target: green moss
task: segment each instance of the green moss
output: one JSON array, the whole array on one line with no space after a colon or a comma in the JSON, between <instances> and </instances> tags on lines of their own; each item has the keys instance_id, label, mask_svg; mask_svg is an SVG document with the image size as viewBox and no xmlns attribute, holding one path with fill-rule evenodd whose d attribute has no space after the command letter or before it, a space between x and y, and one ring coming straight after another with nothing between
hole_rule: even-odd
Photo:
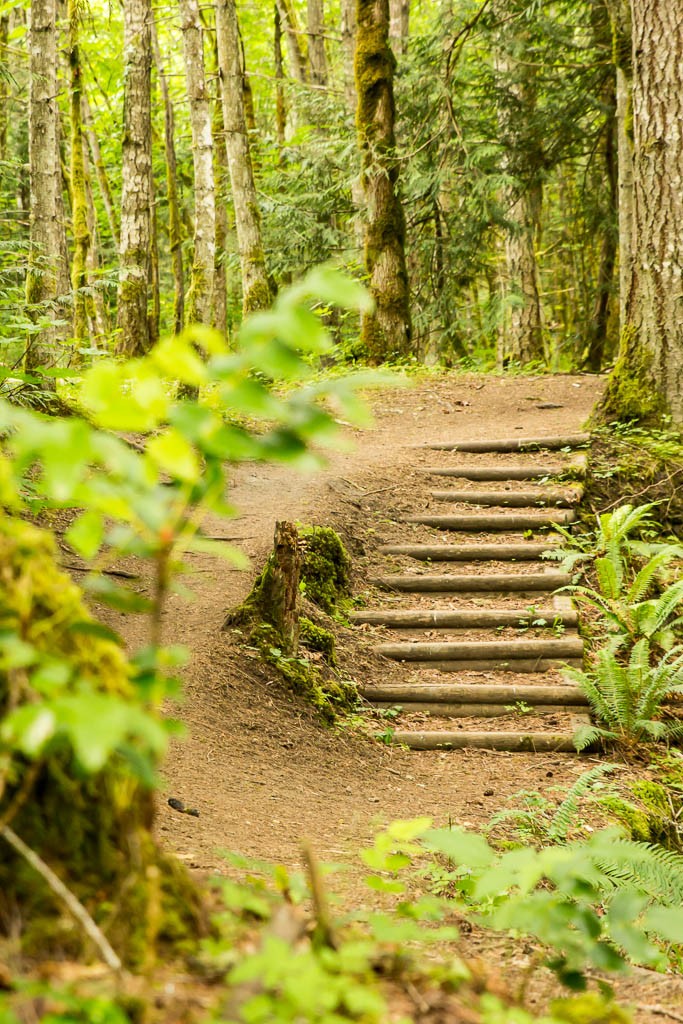
<instances>
[{"instance_id":1,"label":"green moss","mask_svg":"<svg viewBox=\"0 0 683 1024\"><path fill-rule=\"evenodd\" d=\"M301 617L299 623L299 640L301 645L309 650L323 654L327 663L331 666L335 666L335 637L329 630L317 625L307 618Z\"/></svg>"},{"instance_id":2,"label":"green moss","mask_svg":"<svg viewBox=\"0 0 683 1024\"><path fill-rule=\"evenodd\" d=\"M647 813L640 807L618 796L604 796L599 802L601 807L607 811L613 818L623 825L631 838L638 841L647 842L651 841L651 825Z\"/></svg>"},{"instance_id":3,"label":"green moss","mask_svg":"<svg viewBox=\"0 0 683 1024\"><path fill-rule=\"evenodd\" d=\"M637 330L633 324L627 324L622 333L619 355L610 376L604 396L596 411L594 419L596 423L619 422L660 423L665 410L661 399L655 387L650 367L650 357L639 342Z\"/></svg>"},{"instance_id":4,"label":"green moss","mask_svg":"<svg viewBox=\"0 0 683 1024\"><path fill-rule=\"evenodd\" d=\"M177 951L177 942L192 942L204 927L199 895L183 867L161 853L152 838L153 796L131 773L122 760L111 760L102 771L86 776L65 743L54 741L31 780L28 763L21 755L9 754L5 789L0 796L0 818L26 784L28 797L12 818L12 827L59 875L102 925L126 964L135 965L156 954L160 946ZM80 589L57 567L55 546L49 535L26 523L0 517L0 631L15 635L40 653L70 667L73 675L63 688L76 690L85 680L96 690L125 698L133 694L130 670L125 654L115 642L86 629L94 623L82 601ZM0 929L21 920L23 949L30 954L82 956L88 944L79 927L75 927L54 894L29 865L3 845L0 857ZM0 719L12 702L31 702L38 698L28 674L0 670ZM150 936L149 921L155 924Z\"/></svg>"},{"instance_id":5,"label":"green moss","mask_svg":"<svg viewBox=\"0 0 683 1024\"><path fill-rule=\"evenodd\" d=\"M553 1000L551 1004L551 1013L554 1019L571 1024L633 1024L633 1019L627 1011L617 1005L608 997L596 992L585 992L569 998Z\"/></svg>"},{"instance_id":6,"label":"green moss","mask_svg":"<svg viewBox=\"0 0 683 1024\"><path fill-rule=\"evenodd\" d=\"M304 542L301 578L305 588L306 597L328 614L333 614L340 602L350 597L350 581L351 561L337 533L329 527L306 527L299 530Z\"/></svg>"}]
</instances>

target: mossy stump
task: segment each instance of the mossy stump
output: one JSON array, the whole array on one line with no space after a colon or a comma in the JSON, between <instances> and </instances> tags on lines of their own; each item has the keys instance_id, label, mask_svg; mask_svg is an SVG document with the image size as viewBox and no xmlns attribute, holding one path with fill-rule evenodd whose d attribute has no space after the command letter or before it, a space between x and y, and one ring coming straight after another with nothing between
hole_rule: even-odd
<instances>
[{"instance_id":1,"label":"mossy stump","mask_svg":"<svg viewBox=\"0 0 683 1024\"><path fill-rule=\"evenodd\" d=\"M199 893L181 864L160 850L152 834L154 794L133 775L127 762L116 754L100 771L89 774L80 766L66 741L56 737L34 762L0 742L0 819L51 867L102 928L121 960L130 967L148 965L162 952L167 956L186 951L206 929ZM101 693L135 701L127 657L115 641L97 633L97 626L83 604L81 591L57 565L55 545L50 535L24 522L0 517L0 632L8 643L18 641L39 653L39 665L61 665L68 674L60 683L59 694L78 694L85 685ZM44 880L0 838L0 936L19 935L20 948L27 956L80 958L93 955L87 939ZM0 661L0 726L10 711L43 699L30 664L23 667Z\"/></svg>"}]
</instances>

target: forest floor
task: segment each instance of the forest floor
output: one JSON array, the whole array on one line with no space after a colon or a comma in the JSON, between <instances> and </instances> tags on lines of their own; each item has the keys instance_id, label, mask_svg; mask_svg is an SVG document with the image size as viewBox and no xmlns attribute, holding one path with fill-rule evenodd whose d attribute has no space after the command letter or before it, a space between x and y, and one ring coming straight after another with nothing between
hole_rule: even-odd
<instances>
[{"instance_id":1,"label":"forest floor","mask_svg":"<svg viewBox=\"0 0 683 1024\"><path fill-rule=\"evenodd\" d=\"M431 458L416 445L461 439L551 435L577 432L585 423L603 385L595 376L499 377L452 374L420 377L404 389L383 389L370 396L376 424L367 430L344 429L353 447L330 453L326 470L307 477L283 466L247 464L233 470L229 498L239 512L234 520L206 523L206 533L230 540L250 557L251 567L243 571L208 555L191 555L186 583L194 595L191 603L179 595L169 600L164 625L164 641L185 644L191 652L180 715L187 725L187 738L173 745L164 769L166 789L159 802L158 829L162 842L199 874L225 870L219 850L230 850L299 868L301 840L309 840L320 860L351 863L379 828L393 819L431 816L435 823L480 827L519 790L566 790L595 759L562 754L526 754L479 751L412 752L378 743L356 727L327 727L311 709L283 688L275 673L221 629L226 612L245 597L272 545L275 520L286 519L336 528L354 560L354 591L364 593L384 560L375 550L380 543L397 541L400 516L425 507L427 484L420 470ZM339 658L344 677L367 683L398 680L399 667L374 654L369 633L362 627L338 629ZM639 971L619 991L625 1000L674 1008L683 1004L683 981ZM474 930L466 939L467 953L499 965L507 949L514 973L523 969L532 950ZM342 884L347 897L368 901L372 895L359 884L360 872L351 870ZM178 814L165 801L170 795L199 810L199 818ZM134 620L124 626L130 644L145 641ZM664 1019L643 1009L635 1017L640 1023Z\"/></svg>"}]
</instances>

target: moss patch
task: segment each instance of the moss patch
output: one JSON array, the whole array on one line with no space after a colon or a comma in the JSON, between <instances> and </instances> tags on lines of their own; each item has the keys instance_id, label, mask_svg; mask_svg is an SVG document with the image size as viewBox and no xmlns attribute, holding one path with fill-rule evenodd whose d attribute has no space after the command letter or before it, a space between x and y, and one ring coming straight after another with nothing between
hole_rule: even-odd
<instances>
[{"instance_id":1,"label":"moss patch","mask_svg":"<svg viewBox=\"0 0 683 1024\"><path fill-rule=\"evenodd\" d=\"M113 757L101 771L88 775L79 766L66 742L55 739L36 766L9 749L0 760L0 818L11 811L13 830L52 867L104 928L120 956L130 967L147 963L163 949L169 951L194 940L204 928L199 894L182 866L160 852L152 836L153 794L138 781L121 758ZM93 631L96 625L84 606L79 588L57 566L54 542L49 535L22 521L0 518L0 629L8 642L28 644L50 664L68 668L69 674L53 684L61 695L80 692L86 682L90 689L124 698L134 695L127 657L114 641ZM80 957L87 952L87 940L40 877L0 839L0 930L22 921L22 949L31 954ZM12 706L20 708L41 698L30 667L0 667L0 720Z\"/></svg>"},{"instance_id":2,"label":"moss patch","mask_svg":"<svg viewBox=\"0 0 683 1024\"><path fill-rule=\"evenodd\" d=\"M306 597L328 614L334 614L338 605L351 596L351 561L338 534L330 527L301 527L300 534L303 540L303 556L301 577Z\"/></svg>"},{"instance_id":3,"label":"moss patch","mask_svg":"<svg viewBox=\"0 0 683 1024\"><path fill-rule=\"evenodd\" d=\"M300 644L308 650L322 654L329 666L335 666L335 638L333 633L321 626L317 625L308 618L302 617L299 623L300 628L299 637Z\"/></svg>"}]
</instances>

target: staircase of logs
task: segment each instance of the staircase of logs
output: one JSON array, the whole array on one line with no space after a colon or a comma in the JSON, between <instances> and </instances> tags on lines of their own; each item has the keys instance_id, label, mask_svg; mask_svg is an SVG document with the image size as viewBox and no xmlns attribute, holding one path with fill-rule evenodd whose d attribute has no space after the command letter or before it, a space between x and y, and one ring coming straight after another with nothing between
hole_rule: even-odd
<instances>
[{"instance_id":1,"label":"staircase of logs","mask_svg":"<svg viewBox=\"0 0 683 1024\"><path fill-rule=\"evenodd\" d=\"M364 687L364 699L380 709L401 708L392 740L416 750L478 748L511 751L574 751L572 736L578 724L587 720L586 700L578 688L565 683L557 668L564 664L581 665L583 650L576 613L567 595L555 593L571 579L541 556L559 539L551 531L556 523L568 527L574 520L586 458L576 451L587 444L587 434L429 444L421 447L440 453L424 471L429 480L453 479L453 489L429 490L430 505L444 506L444 512L406 516L402 522L411 542L382 546L390 571L374 582L382 595L381 606L354 613L353 620L376 628L381 637L376 651L404 666L406 682ZM496 730L481 727L494 721Z\"/></svg>"}]
</instances>

